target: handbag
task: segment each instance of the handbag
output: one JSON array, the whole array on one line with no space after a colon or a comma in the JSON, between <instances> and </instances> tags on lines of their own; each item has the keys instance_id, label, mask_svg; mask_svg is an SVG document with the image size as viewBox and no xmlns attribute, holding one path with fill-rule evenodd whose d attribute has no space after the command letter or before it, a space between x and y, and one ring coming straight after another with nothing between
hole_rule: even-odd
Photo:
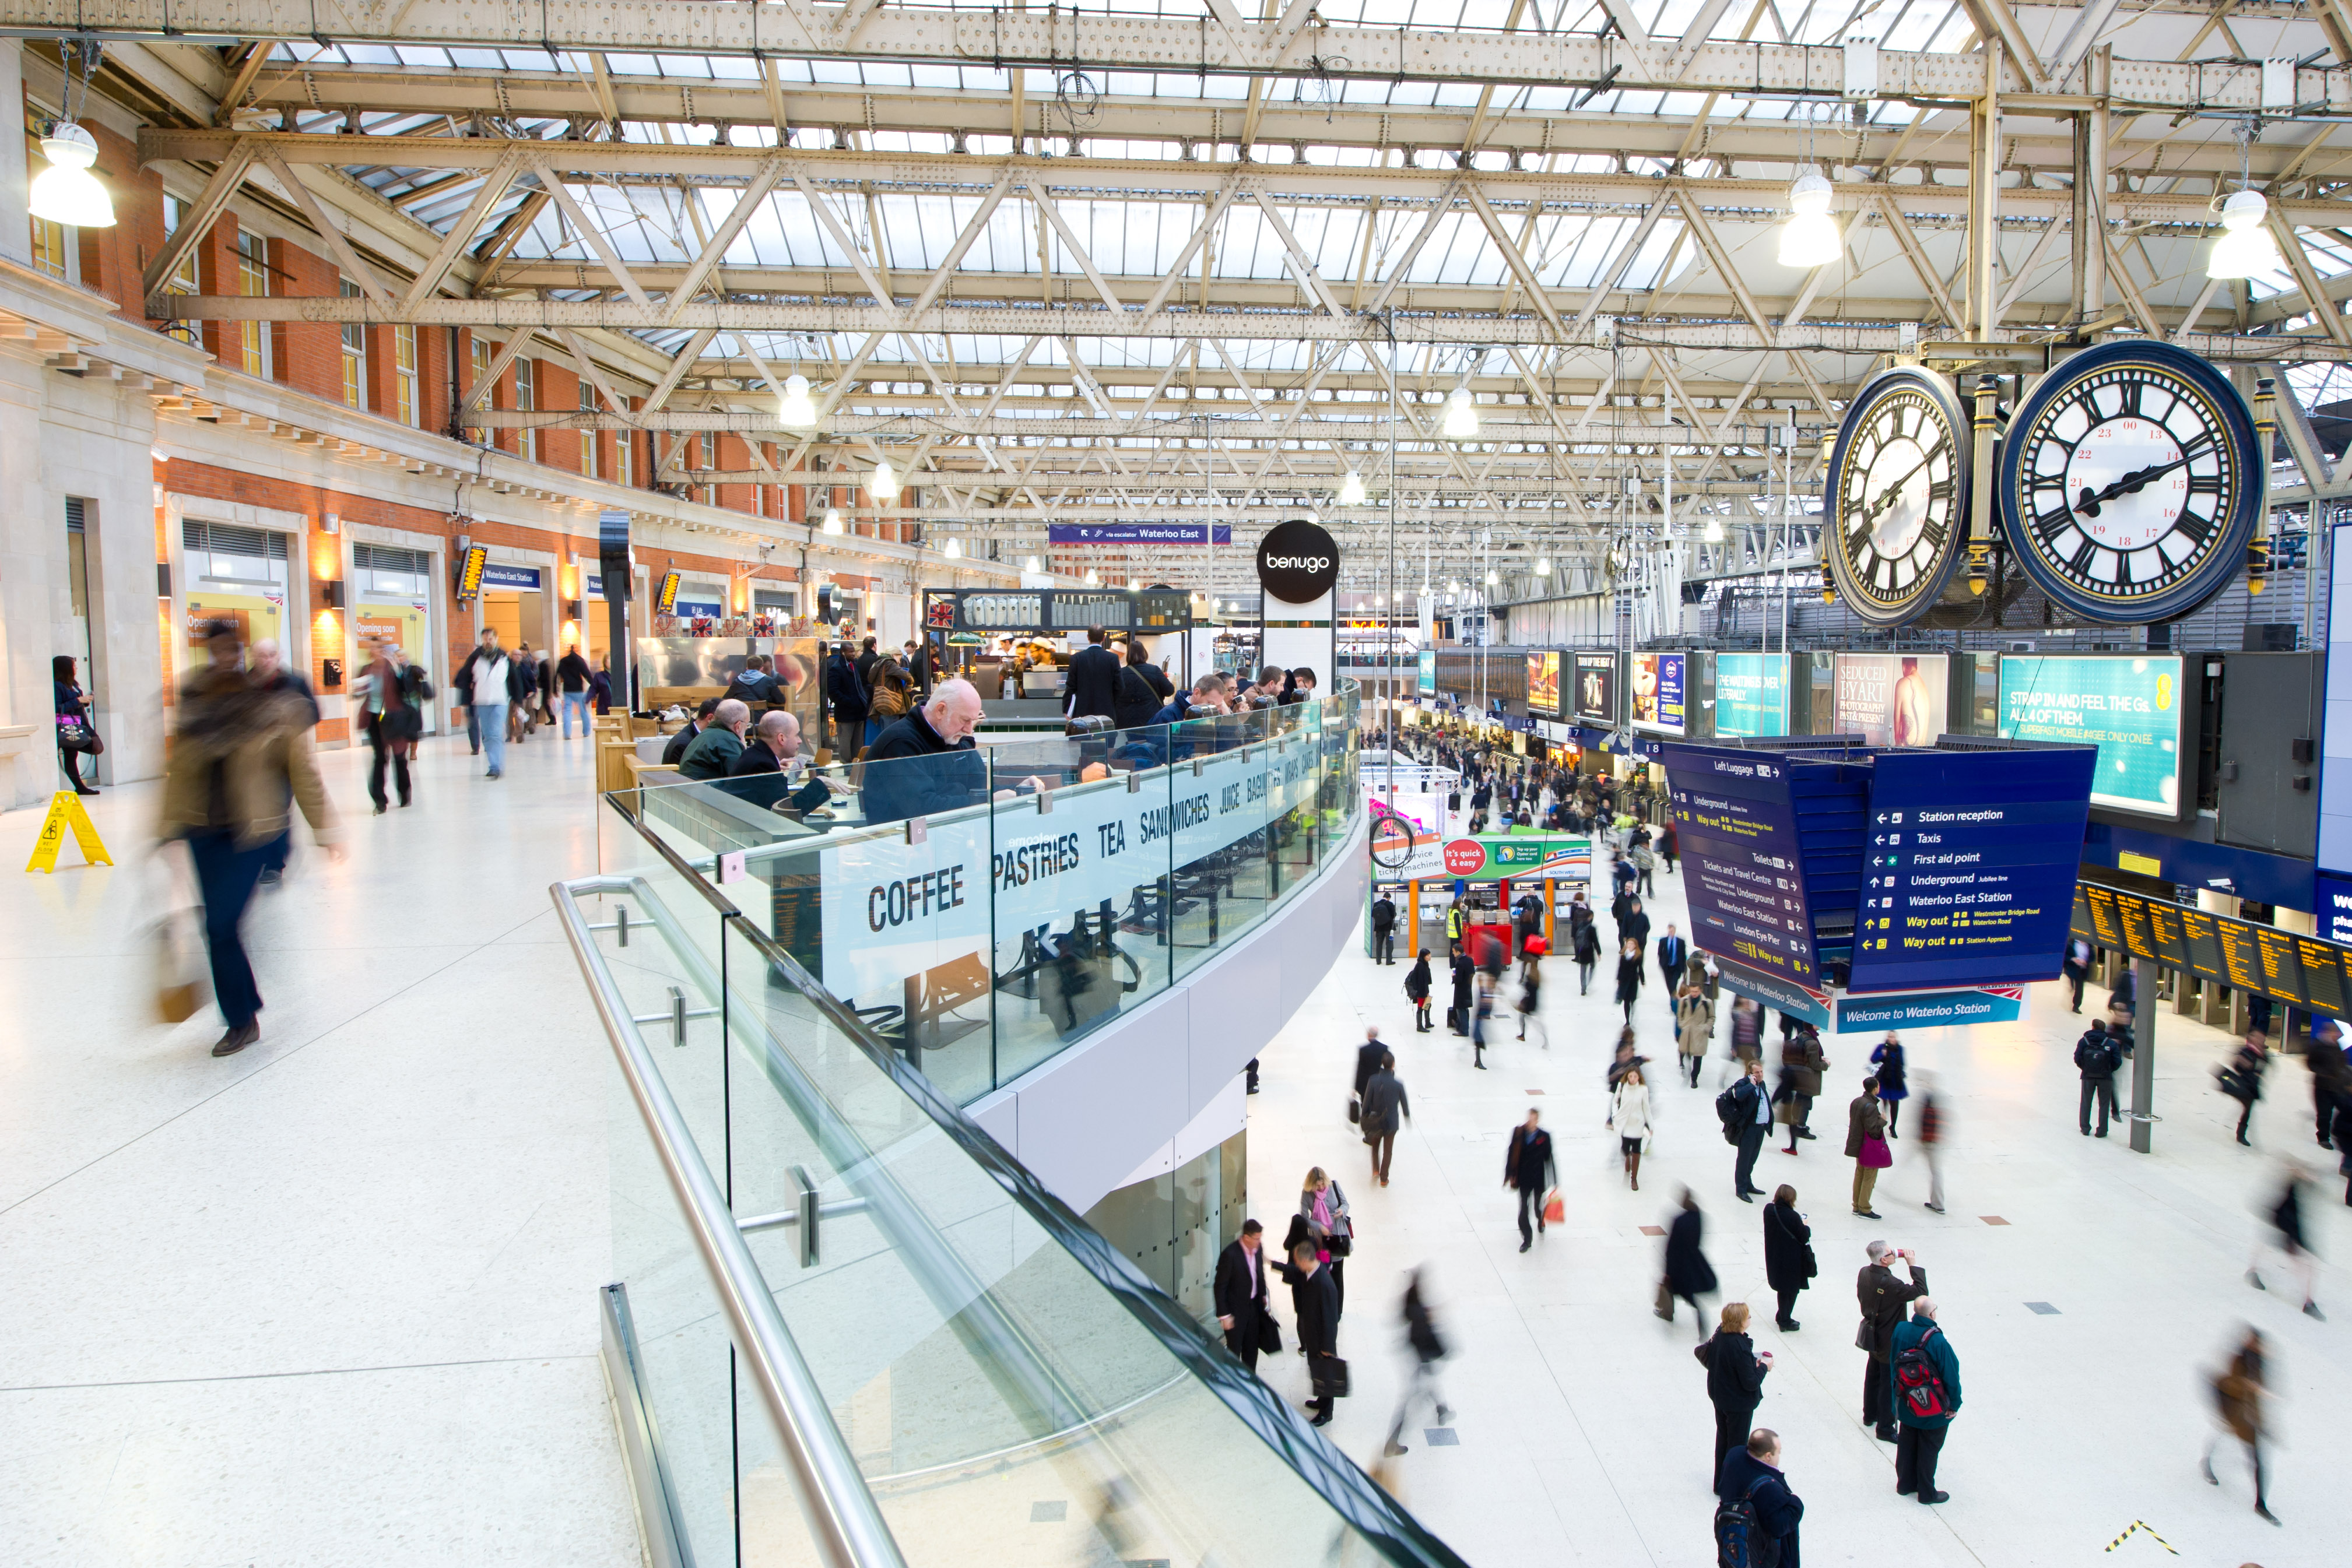
<instances>
[{"instance_id":1,"label":"handbag","mask_svg":"<svg viewBox=\"0 0 2352 1568\"><path fill-rule=\"evenodd\" d=\"M1310 1358L1312 1362L1311 1374L1315 1391L1319 1396L1334 1398L1349 1397L1352 1389L1348 1361L1334 1355L1318 1355Z\"/></svg>"},{"instance_id":2,"label":"handbag","mask_svg":"<svg viewBox=\"0 0 2352 1568\"><path fill-rule=\"evenodd\" d=\"M1891 1167L1892 1162L1891 1152L1884 1138L1874 1136L1864 1137L1859 1157L1859 1164L1866 1168L1882 1169Z\"/></svg>"},{"instance_id":3,"label":"handbag","mask_svg":"<svg viewBox=\"0 0 2352 1568\"><path fill-rule=\"evenodd\" d=\"M1352 1124L1360 1124L1361 1113L1360 1098L1352 1093L1348 1102L1346 1113L1348 1121Z\"/></svg>"},{"instance_id":4,"label":"handbag","mask_svg":"<svg viewBox=\"0 0 2352 1568\"><path fill-rule=\"evenodd\" d=\"M1264 1354L1279 1354L1284 1347L1278 1323L1270 1313L1261 1311L1257 1337L1259 1352Z\"/></svg>"},{"instance_id":5,"label":"handbag","mask_svg":"<svg viewBox=\"0 0 2352 1568\"><path fill-rule=\"evenodd\" d=\"M1866 1317L1859 1324L1854 1341L1854 1348L1868 1353L1874 1352L1874 1339L1872 1322Z\"/></svg>"}]
</instances>

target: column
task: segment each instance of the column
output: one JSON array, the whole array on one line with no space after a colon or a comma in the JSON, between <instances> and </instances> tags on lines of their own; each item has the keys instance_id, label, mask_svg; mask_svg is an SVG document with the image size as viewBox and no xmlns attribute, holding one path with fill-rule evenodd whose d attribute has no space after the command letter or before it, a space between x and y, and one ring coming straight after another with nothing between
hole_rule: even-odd
<instances>
[{"instance_id":1,"label":"column","mask_svg":"<svg viewBox=\"0 0 2352 1568\"><path fill-rule=\"evenodd\" d=\"M2135 1044L2131 1078L2130 1146L2135 1152L2148 1153L2152 1148L2152 1113L2155 1071L2156 1022L2160 1011L2154 1004L2160 969L2153 959L2136 959L2136 1004L2133 1022Z\"/></svg>"}]
</instances>

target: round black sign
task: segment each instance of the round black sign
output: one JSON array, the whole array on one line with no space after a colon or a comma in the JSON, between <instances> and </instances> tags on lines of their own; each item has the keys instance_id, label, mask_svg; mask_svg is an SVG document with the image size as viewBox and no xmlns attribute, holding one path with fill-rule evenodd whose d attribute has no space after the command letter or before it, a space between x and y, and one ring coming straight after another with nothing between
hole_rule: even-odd
<instances>
[{"instance_id":1,"label":"round black sign","mask_svg":"<svg viewBox=\"0 0 2352 1568\"><path fill-rule=\"evenodd\" d=\"M1310 519L1296 518L1279 523L1262 537L1257 550L1256 563L1259 584L1269 597L1288 604L1309 604L1323 598L1335 589L1339 577L1339 550L1329 533Z\"/></svg>"}]
</instances>

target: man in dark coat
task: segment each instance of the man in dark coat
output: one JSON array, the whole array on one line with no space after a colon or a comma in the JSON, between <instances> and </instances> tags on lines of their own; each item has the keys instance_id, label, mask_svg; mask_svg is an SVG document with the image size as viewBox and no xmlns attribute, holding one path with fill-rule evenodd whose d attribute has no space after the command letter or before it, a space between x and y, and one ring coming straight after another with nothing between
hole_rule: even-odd
<instances>
[{"instance_id":1,"label":"man in dark coat","mask_svg":"<svg viewBox=\"0 0 2352 1568\"><path fill-rule=\"evenodd\" d=\"M750 718L749 709L740 702L722 699L714 713L711 725L688 747L681 758L679 772L682 778L702 782L728 778L742 753Z\"/></svg>"},{"instance_id":2,"label":"man in dark coat","mask_svg":"<svg viewBox=\"0 0 2352 1568\"><path fill-rule=\"evenodd\" d=\"M1892 1249L1881 1239L1867 1243L1868 1262L1857 1274L1857 1297L1869 1343L1869 1355L1865 1374L1864 1417L1880 1441L1894 1443L1898 1439L1891 1392L1890 1367L1894 1331L1902 1321L1906 1304L1929 1293L1926 1273L1909 1249ZM1900 1260L1909 1273L1908 1282L1896 1278L1885 1260Z\"/></svg>"},{"instance_id":3,"label":"man in dark coat","mask_svg":"<svg viewBox=\"0 0 2352 1568\"><path fill-rule=\"evenodd\" d=\"M1380 1039L1377 1027L1367 1027L1364 1042L1359 1049L1352 1085L1352 1094L1360 1099L1370 1079L1380 1069L1382 1058L1386 1053L1386 1048Z\"/></svg>"},{"instance_id":4,"label":"man in dark coat","mask_svg":"<svg viewBox=\"0 0 2352 1568\"><path fill-rule=\"evenodd\" d=\"M1378 1067L1362 1092L1361 1122L1362 1136L1370 1152L1373 1179L1381 1186L1389 1186L1394 1141L1402 1121L1410 1117L1409 1101L1404 1087L1394 1073L1395 1061L1392 1053L1383 1051Z\"/></svg>"},{"instance_id":5,"label":"man in dark coat","mask_svg":"<svg viewBox=\"0 0 2352 1568\"><path fill-rule=\"evenodd\" d=\"M1263 1248L1263 1226L1253 1218L1244 1220L1239 1239L1223 1250L1216 1269L1213 1291L1215 1312L1229 1350L1254 1372L1256 1365L1267 1309L1265 1268Z\"/></svg>"},{"instance_id":6,"label":"man in dark coat","mask_svg":"<svg viewBox=\"0 0 2352 1568\"><path fill-rule=\"evenodd\" d=\"M1621 946L1629 940L1640 946L1646 947L1651 928L1651 922L1638 896L1629 894L1626 899L1626 912L1620 920L1618 932Z\"/></svg>"},{"instance_id":7,"label":"man in dark coat","mask_svg":"<svg viewBox=\"0 0 2352 1568\"><path fill-rule=\"evenodd\" d=\"M1655 945L1656 959L1664 983L1662 989L1670 1008L1684 981L1685 967L1689 954L1689 943L1678 934L1675 924L1669 923L1664 935Z\"/></svg>"},{"instance_id":8,"label":"man in dark coat","mask_svg":"<svg viewBox=\"0 0 2352 1568\"><path fill-rule=\"evenodd\" d=\"M882 729L866 757L860 794L866 820L870 824L898 821L978 803L989 798L987 766L978 753L973 734L983 714L977 688L960 678L941 682L925 705Z\"/></svg>"},{"instance_id":9,"label":"man in dark coat","mask_svg":"<svg viewBox=\"0 0 2352 1568\"><path fill-rule=\"evenodd\" d=\"M1727 1456L1717 1479L1717 1495L1723 1503L1748 1502L1754 1510L1760 1533L1778 1542L1778 1568L1800 1568L1800 1527L1804 1507L1788 1486L1780 1469L1781 1448L1778 1435L1760 1427L1751 1433L1746 1445Z\"/></svg>"},{"instance_id":10,"label":"man in dark coat","mask_svg":"<svg viewBox=\"0 0 2352 1568\"><path fill-rule=\"evenodd\" d=\"M1557 1178L1551 1135L1539 1126L1539 1113L1530 1109L1522 1126L1510 1134L1507 1147L1505 1185L1517 1190L1518 1200L1518 1227L1522 1239L1520 1252L1530 1250L1533 1235L1543 1230L1543 1195ZM1528 1216L1531 1207L1536 1211L1532 1228Z\"/></svg>"},{"instance_id":11,"label":"man in dark coat","mask_svg":"<svg viewBox=\"0 0 2352 1568\"><path fill-rule=\"evenodd\" d=\"M824 694L835 725L835 747L841 762L856 761L863 747L865 727L869 710L869 696L845 644L836 645L824 674Z\"/></svg>"},{"instance_id":12,"label":"man in dark coat","mask_svg":"<svg viewBox=\"0 0 2352 1568\"><path fill-rule=\"evenodd\" d=\"M1072 658L1066 677L1066 714L1071 717L1100 716L1114 719L1116 716L1121 662L1105 644L1106 630L1099 625L1087 628L1087 645Z\"/></svg>"},{"instance_id":13,"label":"man in dark coat","mask_svg":"<svg viewBox=\"0 0 2352 1568\"><path fill-rule=\"evenodd\" d=\"M1809 1127L1810 1106L1822 1091L1822 1073L1828 1064L1817 1030L1809 1023L1804 1023L1784 1040L1782 1051L1782 1085L1790 1103L1790 1151L1793 1153L1798 1140L1814 1138Z\"/></svg>"},{"instance_id":14,"label":"man in dark coat","mask_svg":"<svg viewBox=\"0 0 2352 1568\"><path fill-rule=\"evenodd\" d=\"M710 723L720 700L717 698L706 698L700 703L696 716L667 739L661 756L662 764L674 767L679 764L687 749Z\"/></svg>"},{"instance_id":15,"label":"man in dark coat","mask_svg":"<svg viewBox=\"0 0 2352 1568\"><path fill-rule=\"evenodd\" d=\"M2110 1117L2116 1114L2114 1077L2122 1061L2121 1045L2109 1037L2105 1024L2094 1019L2079 1040L2073 1055L2082 1081L2078 1120L2084 1135L2093 1135L2091 1118L2095 1103L2098 1113L2097 1137L2106 1137Z\"/></svg>"},{"instance_id":16,"label":"man in dark coat","mask_svg":"<svg viewBox=\"0 0 2352 1568\"><path fill-rule=\"evenodd\" d=\"M1744 1446L1760 1402L1762 1385L1772 1366L1772 1352L1758 1353L1745 1327L1745 1312L1734 1319L1735 1308L1727 1305L1724 1315L1741 1326L1720 1326L1713 1337L1702 1344L1697 1354L1706 1368L1706 1391L1716 1416L1716 1432L1709 1467L1709 1475L1719 1475L1724 1458Z\"/></svg>"},{"instance_id":17,"label":"man in dark coat","mask_svg":"<svg viewBox=\"0 0 2352 1568\"><path fill-rule=\"evenodd\" d=\"M1707 1336L1704 1314L1696 1298L1717 1291L1718 1281L1702 1249L1704 1218L1687 1186L1680 1195L1681 1208L1669 1226L1664 1249L1661 1318L1672 1322L1674 1299L1685 1300L1696 1318L1698 1336L1703 1342Z\"/></svg>"},{"instance_id":18,"label":"man in dark coat","mask_svg":"<svg viewBox=\"0 0 2352 1568\"><path fill-rule=\"evenodd\" d=\"M1735 1196L1749 1203L1762 1189L1753 1180L1754 1165L1770 1131L1770 1098L1765 1084L1760 1061L1751 1060L1745 1064L1745 1076L1731 1087L1738 1114L1729 1130L1736 1133L1738 1152L1735 1167Z\"/></svg>"},{"instance_id":19,"label":"man in dark coat","mask_svg":"<svg viewBox=\"0 0 2352 1568\"><path fill-rule=\"evenodd\" d=\"M1293 1286L1297 1312L1297 1327L1316 1396L1305 1406L1312 1415L1312 1425L1319 1427L1331 1421L1335 1370L1329 1364L1337 1359L1336 1327L1339 1313L1338 1296L1329 1270L1319 1264L1314 1241L1308 1239L1295 1249L1284 1277Z\"/></svg>"},{"instance_id":20,"label":"man in dark coat","mask_svg":"<svg viewBox=\"0 0 2352 1568\"><path fill-rule=\"evenodd\" d=\"M1394 965L1394 936L1397 910L1393 901L1384 890L1370 908L1370 925L1373 940L1373 958L1377 964Z\"/></svg>"},{"instance_id":21,"label":"man in dark coat","mask_svg":"<svg viewBox=\"0 0 2352 1568\"><path fill-rule=\"evenodd\" d=\"M1456 950L1452 962L1451 976L1453 987L1453 998L1449 1014L1449 1028L1455 1035L1467 1035L1469 1029L1475 967L1466 950Z\"/></svg>"}]
</instances>

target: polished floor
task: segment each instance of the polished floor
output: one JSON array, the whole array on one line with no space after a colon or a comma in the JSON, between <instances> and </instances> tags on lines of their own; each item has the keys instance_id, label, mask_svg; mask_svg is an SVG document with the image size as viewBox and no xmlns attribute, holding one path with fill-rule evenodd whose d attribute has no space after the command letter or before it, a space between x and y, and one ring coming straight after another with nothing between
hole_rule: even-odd
<instances>
[{"instance_id":1,"label":"polished floor","mask_svg":"<svg viewBox=\"0 0 2352 1568\"><path fill-rule=\"evenodd\" d=\"M2081 1029L2057 986L2036 987L2026 1022L1909 1035L1911 1068L1938 1072L1957 1121L1944 1217L1925 1210L1926 1172L1906 1135L1876 1188L1877 1224L1851 1216L1844 1108L1867 1070L1872 1037L1829 1040L1829 1089L1800 1155L1762 1155L1756 1179L1796 1186L1822 1270L1797 1309L1800 1333L1776 1333L1764 1274L1760 1207L1739 1203L1711 1102L1724 1074L1722 1032L1696 1091L1656 1074L1657 1132L1636 1193L1628 1190L1601 1082L1622 1015L1601 993L1580 998L1572 966L1549 966L1543 1012L1551 1044L1502 1042L1475 1071L1466 1040L1413 1033L1402 976L1350 950L1262 1060L1263 1092L1249 1103L1252 1212L1279 1234L1306 1169L1323 1165L1347 1191L1358 1221L1339 1345L1357 1383L1328 1432L1360 1464L1378 1454L1408 1362L1396 1313L1406 1270L1423 1267L1454 1354L1442 1371L1454 1424L1433 1443L1427 1405L1416 1410L1396 1472L1404 1500L1471 1563L1709 1564L1711 1414L1687 1309L1669 1327L1652 1313L1665 1226L1684 1183L1698 1196L1722 1295L1756 1309L1758 1347L1777 1353L1758 1420L1782 1434L1791 1487L1805 1502L1804 1562L2011 1565L2174 1561L2142 1533L2108 1556L2102 1550L2137 1521L2194 1563L2341 1564L2341 1420L2352 1403L2352 1223L2331 1154L2316 1147L2300 1060L2277 1062L2247 1151L2231 1142L2236 1106L2213 1092L2209 1072L2230 1045L2219 1032L2165 1015L2158 1019L2155 1152L2079 1134L2072 1046ZM1950 1502L1926 1508L1894 1493L1893 1452L1863 1426L1853 1277L1874 1236L1918 1253L1961 1364L1964 1400L1938 1473ZM2273 1337L2272 1505L2284 1525L2259 1521L2241 1450L2218 1457L2218 1489L2198 1471L2210 1426L2202 1372L2248 1322ZM2283 1270L2264 1294L2243 1282L2250 1251L2288 1155L2327 1173L2311 1194L2324 1323L2304 1316ZM1354 1052L1368 1024L1393 1046L1415 1115L1394 1152L1391 1186L1378 1189L1343 1112ZM1533 1107L1554 1131L1568 1216L1523 1256L1502 1174L1506 1135ZM1670 1068L1674 1047L1654 969L1635 1015L1643 1051ZM1679 878L1661 878L1654 923L1685 920ZM1307 1395L1296 1356L1271 1374L1297 1400Z\"/></svg>"},{"instance_id":2,"label":"polished floor","mask_svg":"<svg viewBox=\"0 0 2352 1568\"><path fill-rule=\"evenodd\" d=\"M145 924L162 899L145 851L157 786L110 788L89 805L117 866L22 874L42 812L0 815L0 862L15 883L0 912L0 1562L29 1567L511 1563L623 1568L638 1561L636 1531L605 1399L593 1291L609 1277L604 1106L593 1015L547 899L548 883L594 869L587 742L544 733L509 752L507 779L486 781L461 740L427 742L414 808L369 816L362 751L320 758L353 852L339 865L305 848L284 888L259 895L248 928L263 996L263 1040L233 1059L208 1055L221 1027L211 1011L175 1028L153 1022Z\"/></svg>"}]
</instances>

